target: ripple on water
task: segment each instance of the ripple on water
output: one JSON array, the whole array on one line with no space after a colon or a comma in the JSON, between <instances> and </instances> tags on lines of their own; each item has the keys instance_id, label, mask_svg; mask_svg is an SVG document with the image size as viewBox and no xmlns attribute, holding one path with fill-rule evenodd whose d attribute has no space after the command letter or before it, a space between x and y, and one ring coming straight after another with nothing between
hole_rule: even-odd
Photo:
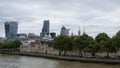
<instances>
[{"instance_id":1,"label":"ripple on water","mask_svg":"<svg viewBox=\"0 0 120 68\"><path fill-rule=\"evenodd\" d=\"M93 63L89 63L75 62L66 61L60 60L46 59L45 58L33 57L20 56L12 55L4 55L0 54L0 68L120 68L120 65L115 65L105 64Z\"/></svg>"}]
</instances>

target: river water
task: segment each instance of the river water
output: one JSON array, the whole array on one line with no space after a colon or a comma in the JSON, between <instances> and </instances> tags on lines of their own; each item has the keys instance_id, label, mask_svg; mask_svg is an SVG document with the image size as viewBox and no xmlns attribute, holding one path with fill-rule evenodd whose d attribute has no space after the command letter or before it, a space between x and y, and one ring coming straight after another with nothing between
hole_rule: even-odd
<instances>
[{"instance_id":1,"label":"river water","mask_svg":"<svg viewBox=\"0 0 120 68\"><path fill-rule=\"evenodd\" d=\"M0 54L0 68L120 68L120 65L119 64L115 65L108 64L94 63L90 63L76 62L66 61L60 60L46 59L47 58L34 57L22 56L10 55Z\"/></svg>"}]
</instances>

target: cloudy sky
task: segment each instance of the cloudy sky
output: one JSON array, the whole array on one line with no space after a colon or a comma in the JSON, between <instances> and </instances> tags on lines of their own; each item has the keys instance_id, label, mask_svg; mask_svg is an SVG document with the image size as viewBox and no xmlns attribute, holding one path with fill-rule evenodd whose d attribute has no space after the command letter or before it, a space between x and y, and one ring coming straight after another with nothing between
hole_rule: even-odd
<instances>
[{"instance_id":1,"label":"cloudy sky","mask_svg":"<svg viewBox=\"0 0 120 68\"><path fill-rule=\"evenodd\" d=\"M7 21L13 20L14 21L18 21L19 25L19 29L18 32L21 33L31 33L31 32L39 35L40 32L43 25L43 21L49 19L50 21L50 28L51 32L55 32L59 34L60 32L60 30L63 25L71 29L70 32L70 33L72 32L76 35L80 25L82 33L85 25L85 27L86 31L89 35L94 37L95 36L99 33L101 32L105 32L109 34L108 35L112 36L113 35L118 31L120 30L120 0L0 0L0 37L5 37L4 24Z\"/></svg>"}]
</instances>

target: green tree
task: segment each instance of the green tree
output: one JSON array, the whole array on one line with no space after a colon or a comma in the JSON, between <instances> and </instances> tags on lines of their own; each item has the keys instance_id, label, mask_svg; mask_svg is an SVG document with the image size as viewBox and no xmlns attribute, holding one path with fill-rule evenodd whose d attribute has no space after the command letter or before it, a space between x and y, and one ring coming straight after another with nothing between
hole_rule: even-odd
<instances>
[{"instance_id":1,"label":"green tree","mask_svg":"<svg viewBox=\"0 0 120 68\"><path fill-rule=\"evenodd\" d=\"M111 38L107 35L107 33L104 33L104 32L103 33L100 33L95 37L95 40L97 44L101 45L101 49L100 50L101 52L107 52L107 54L109 54L109 52L107 51L108 49L106 48L109 45L108 42L110 42L110 40L109 39ZM108 40L109 40L109 41Z\"/></svg>"},{"instance_id":2,"label":"green tree","mask_svg":"<svg viewBox=\"0 0 120 68\"><path fill-rule=\"evenodd\" d=\"M54 39L54 44L53 42L54 46L53 45L54 48L59 50L59 55L61 55L61 52L64 51L64 54L65 56L67 51L71 51L73 47L72 44L72 38L71 38L68 36L59 36Z\"/></svg>"},{"instance_id":3,"label":"green tree","mask_svg":"<svg viewBox=\"0 0 120 68\"><path fill-rule=\"evenodd\" d=\"M109 37L106 33L102 32L104 33L100 33L95 37L95 41L100 44L102 41L106 41L110 38Z\"/></svg>"},{"instance_id":4,"label":"green tree","mask_svg":"<svg viewBox=\"0 0 120 68\"><path fill-rule=\"evenodd\" d=\"M4 48L3 47L3 43L0 43L0 49Z\"/></svg>"},{"instance_id":5,"label":"green tree","mask_svg":"<svg viewBox=\"0 0 120 68\"><path fill-rule=\"evenodd\" d=\"M109 39L105 42L106 43L102 45L102 51L106 52L107 53L107 57L109 57L109 53L116 53L117 52L117 48L116 47L113 43L113 39L111 38Z\"/></svg>"},{"instance_id":6,"label":"green tree","mask_svg":"<svg viewBox=\"0 0 120 68\"><path fill-rule=\"evenodd\" d=\"M12 47L15 48L19 48L20 46L21 44L22 46L22 42L18 40L16 40L10 43L15 46Z\"/></svg>"},{"instance_id":7,"label":"green tree","mask_svg":"<svg viewBox=\"0 0 120 68\"><path fill-rule=\"evenodd\" d=\"M61 55L62 50L63 52L63 46L62 48L63 43L62 39L65 38L63 36L59 36L54 39L54 44L53 42L54 46L52 47L59 50L59 55Z\"/></svg>"},{"instance_id":8,"label":"green tree","mask_svg":"<svg viewBox=\"0 0 120 68\"><path fill-rule=\"evenodd\" d=\"M95 57L97 52L99 52L101 48L102 47L98 44L94 42L93 43L95 44L91 44L84 49L85 52L87 52L91 53L92 57Z\"/></svg>"},{"instance_id":9,"label":"green tree","mask_svg":"<svg viewBox=\"0 0 120 68\"><path fill-rule=\"evenodd\" d=\"M119 30L116 34L116 36L120 36L120 32Z\"/></svg>"},{"instance_id":10,"label":"green tree","mask_svg":"<svg viewBox=\"0 0 120 68\"><path fill-rule=\"evenodd\" d=\"M22 41L16 40L12 41L8 41L3 43L0 47L2 49L6 49L7 51L11 51L12 49L16 49L16 51L18 47L19 48L22 43L20 42Z\"/></svg>"},{"instance_id":11,"label":"green tree","mask_svg":"<svg viewBox=\"0 0 120 68\"><path fill-rule=\"evenodd\" d=\"M66 55L67 51L72 51L73 49L73 45L72 40L74 39L70 38L72 37L66 36L64 40L65 42L63 46L64 51L64 55Z\"/></svg>"},{"instance_id":12,"label":"green tree","mask_svg":"<svg viewBox=\"0 0 120 68\"><path fill-rule=\"evenodd\" d=\"M74 47L77 47L75 48L79 50L79 56L83 56L83 53L82 52L84 48L88 46L91 42L92 39L93 41L93 38L84 33L82 36L78 37L74 40Z\"/></svg>"},{"instance_id":13,"label":"green tree","mask_svg":"<svg viewBox=\"0 0 120 68\"><path fill-rule=\"evenodd\" d=\"M115 36L113 36L112 40L113 38L113 45L116 46L118 52L120 48L120 31L118 31Z\"/></svg>"}]
</instances>

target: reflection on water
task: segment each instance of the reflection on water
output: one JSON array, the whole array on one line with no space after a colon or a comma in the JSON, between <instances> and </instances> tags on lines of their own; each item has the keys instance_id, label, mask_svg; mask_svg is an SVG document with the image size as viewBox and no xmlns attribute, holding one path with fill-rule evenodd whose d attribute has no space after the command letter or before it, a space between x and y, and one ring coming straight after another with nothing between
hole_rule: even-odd
<instances>
[{"instance_id":1,"label":"reflection on water","mask_svg":"<svg viewBox=\"0 0 120 68\"><path fill-rule=\"evenodd\" d=\"M60 60L55 60L51 59L53 60L44 58L32 57L20 56L10 55L6 55L0 54L0 68L120 68L120 65L115 65L105 64L93 63L89 63L75 62L66 61Z\"/></svg>"}]
</instances>

